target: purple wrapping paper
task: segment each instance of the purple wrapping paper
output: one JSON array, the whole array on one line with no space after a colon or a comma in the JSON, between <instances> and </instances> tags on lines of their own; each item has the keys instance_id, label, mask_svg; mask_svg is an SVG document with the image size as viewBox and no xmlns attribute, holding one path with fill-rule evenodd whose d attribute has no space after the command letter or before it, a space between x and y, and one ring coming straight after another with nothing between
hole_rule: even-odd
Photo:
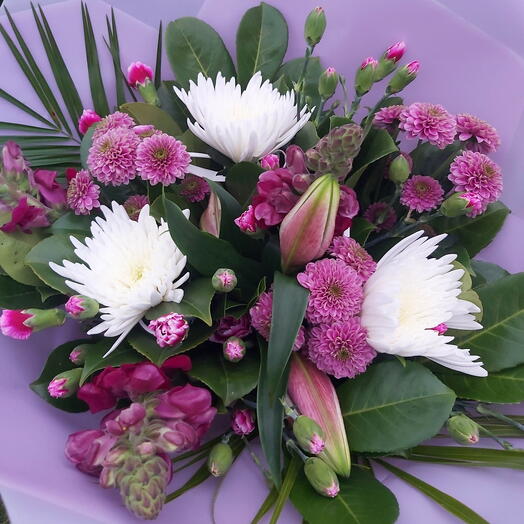
<instances>
[{"instance_id":1,"label":"purple wrapping paper","mask_svg":"<svg viewBox=\"0 0 524 524\"><path fill-rule=\"evenodd\" d=\"M505 175L504 201L514 210L498 239L481 254L483 258L500 264L512 271L524 271L524 246L512 239L520 239L524 216L524 185L521 181L519 147L524 131L522 87L524 83L524 64L516 53L524 51L517 39L510 39L510 31L499 30L501 43L440 4L427 0L346 2L327 0L322 3L328 15L328 30L317 50L325 66L331 65L351 79L355 68L368 55L378 56L391 42L404 39L408 46L408 59L420 59L422 67L418 80L405 91L406 101L432 101L441 103L453 112L471 112L489 121L498 128L504 143L494 159L502 165ZM47 405L28 389L27 384L37 377L50 350L74 335L74 326L35 335L29 344L1 338L2 364L0 368L0 413L4 415L0 440L0 488L14 524L63 522L121 524L137 521L123 508L116 491L99 489L95 480L76 471L63 457L63 446L68 433L95 426L100 416L65 414ZM471 469L410 463L397 460L397 464L470 505L492 524L516 524L522 522L520 514L521 472L498 469ZM220 524L244 524L250 521L267 492L263 477L245 452L221 485L215 506L215 523ZM79 1L68 1L45 9L86 107L90 107L89 92L83 47ZM212 500L219 483L212 479L168 505L157 522L161 524L210 524ZM377 473L397 495L401 509L399 524L418 524L423 513L425 522L443 524L460 522L431 501L383 471ZM156 31L121 12L117 12L123 66L136 59L154 64ZM206 0L199 15L223 35L229 48L233 49L235 30L244 11L259 2L248 0ZM22 100L38 110L43 109L2 41L0 45L1 88L14 92ZM289 58L303 55L302 24L306 15L318 0L288 1L276 0L271 3L282 10L290 26ZM50 71L30 14L24 11L15 16L43 70ZM109 7L97 0L88 1L100 49L104 55L105 14ZM0 101L0 120L33 123L29 117ZM302 520L288 504L281 518L282 524L298 524ZM516 15L507 23L514 28L522 9L512 0L513 12L506 5L496 12ZM482 0L474 18L479 27L486 27L491 19L479 17L490 1ZM102 63L104 78L113 79L110 58L105 54ZM461 1L453 6L467 17L471 2ZM175 475L173 490L189 476L185 471ZM169 18L169 3L165 0L161 7L166 23ZM157 2L142 2L144 11L153 8ZM166 62L163 78L172 78Z\"/></svg>"}]
</instances>

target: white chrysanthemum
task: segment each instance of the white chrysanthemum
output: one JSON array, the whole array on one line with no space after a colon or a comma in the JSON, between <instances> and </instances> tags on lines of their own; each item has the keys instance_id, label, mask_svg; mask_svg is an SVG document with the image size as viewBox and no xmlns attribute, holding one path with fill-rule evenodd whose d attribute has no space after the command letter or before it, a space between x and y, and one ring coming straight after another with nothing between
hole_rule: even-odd
<instances>
[{"instance_id":1,"label":"white chrysanthemum","mask_svg":"<svg viewBox=\"0 0 524 524\"><path fill-rule=\"evenodd\" d=\"M112 209L101 207L105 219L98 217L91 224L91 237L85 238L85 244L71 236L77 257L85 263L75 263L64 259L63 266L50 262L50 267L58 274L68 279L65 283L76 292L96 300L103 306L100 310L102 322L90 330L87 334L96 334L104 332L107 337L119 337L108 353L112 351L141 319L146 311L164 301L181 302L184 292L179 287L190 277L188 272L180 276L186 264L186 258L173 242L166 223L162 222L159 226L150 214L148 204L142 208L137 221L131 220L123 206L113 202Z\"/></svg>"},{"instance_id":2,"label":"white chrysanthemum","mask_svg":"<svg viewBox=\"0 0 524 524\"><path fill-rule=\"evenodd\" d=\"M459 298L463 270L455 269L452 263L457 255L446 255L439 258L427 258L437 249L439 242L447 235L442 235L429 239L420 231L404 239L392 248L379 262L376 270L364 286L364 301L362 311L362 323L368 332L368 343L377 351L406 357L423 356L451 369L477 376L487 376L478 356L470 355L469 350L459 348L452 343L453 337L440 334L432 328L444 323L448 328L462 330L474 330L483 328L474 318L473 313L479 312L479 308L471 302Z\"/></svg>"},{"instance_id":3,"label":"white chrysanthemum","mask_svg":"<svg viewBox=\"0 0 524 524\"><path fill-rule=\"evenodd\" d=\"M294 136L309 120L310 114L305 107L300 112L300 118L297 117L294 92L290 91L283 95L271 85L268 80L262 83L261 73L257 72L251 79L243 92L233 77L228 82L219 72L215 82L199 73L196 85L192 80L188 92L175 87L175 92L185 104L195 120L194 124L188 118L188 125L192 133L211 146L236 162L260 158L289 142Z\"/></svg>"}]
</instances>

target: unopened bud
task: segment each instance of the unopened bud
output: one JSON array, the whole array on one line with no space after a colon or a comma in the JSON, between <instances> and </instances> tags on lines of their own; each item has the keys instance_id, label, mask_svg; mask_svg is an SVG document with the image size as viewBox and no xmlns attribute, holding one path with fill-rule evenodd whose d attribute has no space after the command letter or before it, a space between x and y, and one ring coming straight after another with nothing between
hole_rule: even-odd
<instances>
[{"instance_id":1,"label":"unopened bud","mask_svg":"<svg viewBox=\"0 0 524 524\"><path fill-rule=\"evenodd\" d=\"M224 268L219 268L212 277L212 286L216 291L221 292L227 293L233 290L237 285L237 278L235 273L232 269Z\"/></svg>"},{"instance_id":2,"label":"unopened bud","mask_svg":"<svg viewBox=\"0 0 524 524\"><path fill-rule=\"evenodd\" d=\"M449 197L441 204L440 211L442 215L449 217L455 217L460 216L465 214L469 211L468 207L469 203L469 200L463 196L463 193L454 193Z\"/></svg>"},{"instance_id":3,"label":"unopened bud","mask_svg":"<svg viewBox=\"0 0 524 524\"><path fill-rule=\"evenodd\" d=\"M462 413L449 418L447 422L447 428L450 435L456 442L466 445L470 445L478 443L479 439L479 425L474 421Z\"/></svg>"},{"instance_id":4,"label":"unopened bud","mask_svg":"<svg viewBox=\"0 0 524 524\"><path fill-rule=\"evenodd\" d=\"M56 398L66 398L71 396L78 391L80 379L82 372L82 368L77 368L60 373L55 376L48 385L48 392L51 397Z\"/></svg>"},{"instance_id":5,"label":"unopened bud","mask_svg":"<svg viewBox=\"0 0 524 524\"><path fill-rule=\"evenodd\" d=\"M368 58L364 60L360 67L357 71L355 77L355 89L358 96L362 96L368 92L371 88L375 80L375 72L378 64L377 60L372 57L368 57Z\"/></svg>"},{"instance_id":6,"label":"unopened bud","mask_svg":"<svg viewBox=\"0 0 524 524\"><path fill-rule=\"evenodd\" d=\"M327 23L325 13L322 7L315 7L309 14L306 20L304 30L304 36L306 41L309 46L313 46L319 43L325 31Z\"/></svg>"},{"instance_id":7,"label":"unopened bud","mask_svg":"<svg viewBox=\"0 0 524 524\"><path fill-rule=\"evenodd\" d=\"M399 154L391 163L389 169L389 176L390 180L397 184L401 184L405 182L408 178L411 172L411 169L408 161L403 154Z\"/></svg>"},{"instance_id":8,"label":"unopened bud","mask_svg":"<svg viewBox=\"0 0 524 524\"><path fill-rule=\"evenodd\" d=\"M321 454L325 447L324 433L321 427L312 419L306 416L302 415L295 419L293 426L293 432L298 443L305 452L315 455Z\"/></svg>"},{"instance_id":9,"label":"unopened bud","mask_svg":"<svg viewBox=\"0 0 524 524\"><path fill-rule=\"evenodd\" d=\"M65 305L65 310L70 317L78 320L82 320L92 318L98 314L99 309L99 305L97 301L88 297L81 295L74 295L69 298Z\"/></svg>"},{"instance_id":10,"label":"unopened bud","mask_svg":"<svg viewBox=\"0 0 524 524\"><path fill-rule=\"evenodd\" d=\"M334 94L336 90L339 80L339 76L333 67L328 67L321 75L319 79L319 83L318 88L320 96L325 100L331 98Z\"/></svg>"},{"instance_id":11,"label":"unopened bud","mask_svg":"<svg viewBox=\"0 0 524 524\"><path fill-rule=\"evenodd\" d=\"M279 156L275 154L266 154L260 161L260 166L265 170L274 170L279 168L280 167L280 163Z\"/></svg>"},{"instance_id":12,"label":"unopened bud","mask_svg":"<svg viewBox=\"0 0 524 524\"><path fill-rule=\"evenodd\" d=\"M304 466L304 472L308 480L317 493L323 496L331 498L335 497L340 491L338 479L334 472L322 459L315 457L311 457L306 460Z\"/></svg>"},{"instance_id":13,"label":"unopened bud","mask_svg":"<svg viewBox=\"0 0 524 524\"><path fill-rule=\"evenodd\" d=\"M395 68L397 62L401 59L405 52L405 43L401 41L394 44L387 49L379 61L376 72L375 77L376 81L381 80L392 72Z\"/></svg>"},{"instance_id":14,"label":"unopened bud","mask_svg":"<svg viewBox=\"0 0 524 524\"><path fill-rule=\"evenodd\" d=\"M398 70L395 74L391 79L387 88L387 93L390 94L397 93L403 89L415 79L417 75L420 68L420 65L418 61L413 61Z\"/></svg>"},{"instance_id":15,"label":"unopened bud","mask_svg":"<svg viewBox=\"0 0 524 524\"><path fill-rule=\"evenodd\" d=\"M37 331L48 328L60 326L64 324L66 316L64 311L55 308L53 309L44 310L38 309L27 309L22 312L28 315L32 315L28 319L24 321L24 325L31 328L33 331Z\"/></svg>"},{"instance_id":16,"label":"unopened bud","mask_svg":"<svg viewBox=\"0 0 524 524\"><path fill-rule=\"evenodd\" d=\"M84 364L88 348L88 345L77 345L71 352L69 356L69 360L76 365L80 366Z\"/></svg>"},{"instance_id":17,"label":"unopened bud","mask_svg":"<svg viewBox=\"0 0 524 524\"><path fill-rule=\"evenodd\" d=\"M221 204L220 200L214 191L211 191L207 207L202 214L200 220L200 229L218 238L220 236L221 222Z\"/></svg>"},{"instance_id":18,"label":"unopened bud","mask_svg":"<svg viewBox=\"0 0 524 524\"><path fill-rule=\"evenodd\" d=\"M245 342L241 339L237 337L229 337L223 344L223 354L225 359L231 362L235 363L241 360L245 356L246 350L246 346Z\"/></svg>"},{"instance_id":19,"label":"unopened bud","mask_svg":"<svg viewBox=\"0 0 524 524\"><path fill-rule=\"evenodd\" d=\"M226 474L233 462L233 455L231 447L225 443L221 442L212 447L208 460L208 468L211 474L215 477L220 477Z\"/></svg>"}]
</instances>

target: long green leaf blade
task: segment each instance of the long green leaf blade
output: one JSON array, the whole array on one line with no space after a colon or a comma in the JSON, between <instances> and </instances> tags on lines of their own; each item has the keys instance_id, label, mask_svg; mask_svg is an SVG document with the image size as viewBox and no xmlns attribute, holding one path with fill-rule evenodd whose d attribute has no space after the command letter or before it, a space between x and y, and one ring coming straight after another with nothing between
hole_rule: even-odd
<instances>
[{"instance_id":1,"label":"long green leaf blade","mask_svg":"<svg viewBox=\"0 0 524 524\"><path fill-rule=\"evenodd\" d=\"M40 126L34 126L23 124L16 123L12 122L6 122L0 121L0 129L7 130L11 130L28 132L33 133L46 133L53 134L57 133L57 129L38 127Z\"/></svg>"},{"instance_id":2,"label":"long green leaf blade","mask_svg":"<svg viewBox=\"0 0 524 524\"><path fill-rule=\"evenodd\" d=\"M269 524L277 524L277 523L285 504L289 497L302 464L301 460L297 455L293 455L288 465L281 488L278 493L275 503L275 507Z\"/></svg>"},{"instance_id":3,"label":"long green leaf blade","mask_svg":"<svg viewBox=\"0 0 524 524\"><path fill-rule=\"evenodd\" d=\"M55 127L55 124L42 116L37 112L11 95L3 89L0 89L0 97L26 113L36 119L48 126Z\"/></svg>"},{"instance_id":4,"label":"long green leaf blade","mask_svg":"<svg viewBox=\"0 0 524 524\"><path fill-rule=\"evenodd\" d=\"M250 524L258 524L275 503L278 496L278 491L274 486L269 492L267 496L264 500L256 514Z\"/></svg>"},{"instance_id":5,"label":"long green leaf blade","mask_svg":"<svg viewBox=\"0 0 524 524\"><path fill-rule=\"evenodd\" d=\"M160 21L158 33L157 49L156 54L156 60L155 73L154 84L156 89L159 89L161 84L161 77L162 55L162 40L163 32L162 21Z\"/></svg>"},{"instance_id":6,"label":"long green leaf blade","mask_svg":"<svg viewBox=\"0 0 524 524\"><path fill-rule=\"evenodd\" d=\"M109 41L108 47L112 56L115 78L116 98L118 107L126 102L124 90L124 80L122 72L120 53L120 47L114 10L112 7L111 12L111 23L107 16L106 19Z\"/></svg>"}]
</instances>

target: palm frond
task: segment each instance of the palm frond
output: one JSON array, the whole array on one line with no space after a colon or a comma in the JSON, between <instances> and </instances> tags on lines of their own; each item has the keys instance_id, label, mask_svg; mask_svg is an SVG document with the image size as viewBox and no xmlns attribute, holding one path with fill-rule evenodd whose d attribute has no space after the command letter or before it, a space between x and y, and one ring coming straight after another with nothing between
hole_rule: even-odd
<instances>
[{"instance_id":1,"label":"palm frond","mask_svg":"<svg viewBox=\"0 0 524 524\"><path fill-rule=\"evenodd\" d=\"M162 55L162 38L163 34L162 27L162 21L160 21L159 26L157 46L156 57L155 75L154 84L157 90L160 88L161 82L161 77Z\"/></svg>"},{"instance_id":2,"label":"palm frond","mask_svg":"<svg viewBox=\"0 0 524 524\"><path fill-rule=\"evenodd\" d=\"M106 20L109 42L104 40L112 56L115 77L116 89L116 95L117 105L119 106L125 103L126 101L124 89L124 81L121 68L120 49L114 9L111 9L111 22L106 15Z\"/></svg>"}]
</instances>

